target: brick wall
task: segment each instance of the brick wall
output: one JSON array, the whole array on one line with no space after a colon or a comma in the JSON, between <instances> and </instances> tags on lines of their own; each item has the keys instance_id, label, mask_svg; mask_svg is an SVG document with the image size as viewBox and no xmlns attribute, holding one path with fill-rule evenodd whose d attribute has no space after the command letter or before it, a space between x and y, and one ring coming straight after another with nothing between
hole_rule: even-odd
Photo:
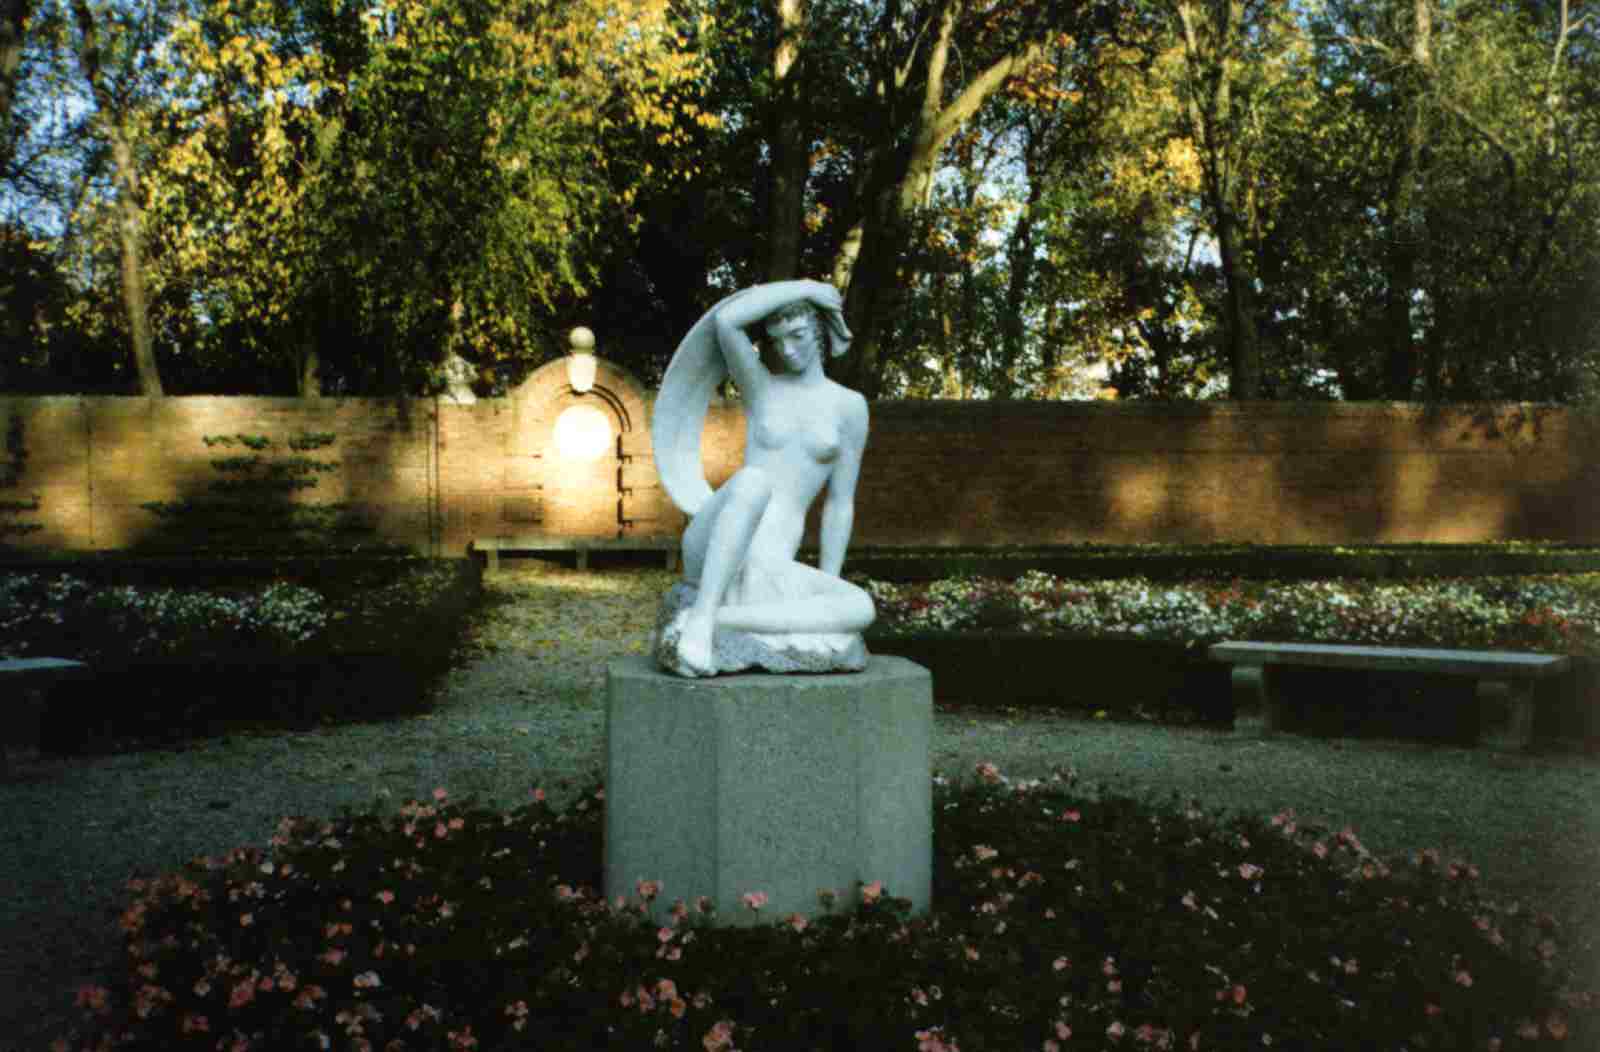
<instances>
[{"instance_id":1,"label":"brick wall","mask_svg":"<svg viewBox=\"0 0 1600 1052\"><path fill-rule=\"evenodd\" d=\"M1600 542L1600 419L1576 410L1518 405L1428 408L1385 404L1186 404L881 402L874 406L855 519L855 544L955 545L1165 541L1347 542L1462 541L1515 538ZM461 554L474 537L548 533L568 535L676 535L684 522L658 486L648 440L649 394L628 374L603 361L595 391L572 392L560 361L544 368L508 398L463 405L431 399L402 403L372 399L0 397L0 483L0 502L40 498L38 511L4 513L0 519L42 527L0 538L22 548L97 549L132 547L161 527L142 502L182 500L216 477L205 435L336 433L337 443L321 453L341 466L295 500L351 502L386 539L431 554ZM712 404L703 445L708 479L720 485L742 460L743 424L738 405ZM557 442L557 421L574 406L593 408L611 427L603 454L579 461Z\"/></svg>"}]
</instances>

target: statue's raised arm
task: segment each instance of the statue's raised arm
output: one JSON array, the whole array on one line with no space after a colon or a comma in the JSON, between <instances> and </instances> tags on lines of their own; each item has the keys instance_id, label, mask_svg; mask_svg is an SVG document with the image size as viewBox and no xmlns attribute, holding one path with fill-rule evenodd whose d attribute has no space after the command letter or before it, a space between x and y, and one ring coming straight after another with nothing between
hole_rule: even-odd
<instances>
[{"instance_id":1,"label":"statue's raised arm","mask_svg":"<svg viewBox=\"0 0 1600 1052\"><path fill-rule=\"evenodd\" d=\"M818 281L789 281L751 287L726 298L699 320L680 344L666 372L653 412L652 437L658 470L670 499L691 518L683 538L683 580L673 586L663 604L656 636L656 660L669 671L694 677L758 667L773 672L859 670L868 656L859 634L876 616L868 593L838 576L853 519L854 493L868 428L867 402L858 394L826 378L821 365L825 347L842 354L850 339L837 289ZM739 386L746 418L745 464L715 492L706 482L700 456L700 441L709 402L718 385L730 374ZM824 568L808 566L797 559L809 507L824 490ZM769 372L747 331L760 324L777 369Z\"/></svg>"}]
</instances>

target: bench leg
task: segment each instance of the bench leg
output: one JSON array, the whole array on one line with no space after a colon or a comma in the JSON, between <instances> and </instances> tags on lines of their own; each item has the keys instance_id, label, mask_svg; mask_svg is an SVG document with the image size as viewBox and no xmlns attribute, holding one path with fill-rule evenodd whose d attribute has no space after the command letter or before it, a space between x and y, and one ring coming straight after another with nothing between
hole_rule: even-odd
<instances>
[{"instance_id":1,"label":"bench leg","mask_svg":"<svg viewBox=\"0 0 1600 1052\"><path fill-rule=\"evenodd\" d=\"M1282 669L1276 666L1266 665L1260 668L1260 694L1268 730L1275 733L1288 730L1292 721L1287 679Z\"/></svg>"},{"instance_id":2,"label":"bench leg","mask_svg":"<svg viewBox=\"0 0 1600 1052\"><path fill-rule=\"evenodd\" d=\"M578 548L576 551L576 568L580 571L586 571L588 563L588 550L584 548Z\"/></svg>"},{"instance_id":3,"label":"bench leg","mask_svg":"<svg viewBox=\"0 0 1600 1052\"><path fill-rule=\"evenodd\" d=\"M1510 714L1508 736L1513 747L1526 750L1533 743L1534 703L1534 688L1532 684L1524 682L1507 683Z\"/></svg>"}]
</instances>

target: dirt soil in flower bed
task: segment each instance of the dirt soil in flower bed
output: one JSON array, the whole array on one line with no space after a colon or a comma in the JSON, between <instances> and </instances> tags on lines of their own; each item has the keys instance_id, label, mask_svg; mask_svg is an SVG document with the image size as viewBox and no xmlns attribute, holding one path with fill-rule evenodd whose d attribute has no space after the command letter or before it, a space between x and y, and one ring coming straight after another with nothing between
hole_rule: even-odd
<instances>
[{"instance_id":1,"label":"dirt soil in flower bed","mask_svg":"<svg viewBox=\"0 0 1600 1052\"><path fill-rule=\"evenodd\" d=\"M79 983L101 977L120 949L115 923L127 877L173 872L191 857L267 841L282 815L334 816L343 805L364 809L386 793L385 813L442 785L457 799L474 794L490 806L515 807L538 785L564 805L604 767L604 662L644 648L658 598L673 578L659 569L581 573L531 561L489 578L467 644L428 714L388 721L196 741L173 748L59 760L13 751L11 778L0 783L0 888L0 1051L43 1049L75 1019L71 996ZM1082 784L1155 800L1198 798L1205 807L1266 816L1291 807L1307 822L1355 829L1373 851L1385 858L1426 847L1478 863L1492 895L1550 912L1591 989L1600 985L1600 760L1575 753L1521 754L1490 746L1467 748L1398 741L1263 737L1259 714L1244 713L1233 731L1098 718L1082 711L1010 708L1001 690L945 701L936 708L933 767L945 776L964 777L981 761L995 762L1011 779L1045 777L1057 769L1077 769Z\"/></svg>"}]
</instances>

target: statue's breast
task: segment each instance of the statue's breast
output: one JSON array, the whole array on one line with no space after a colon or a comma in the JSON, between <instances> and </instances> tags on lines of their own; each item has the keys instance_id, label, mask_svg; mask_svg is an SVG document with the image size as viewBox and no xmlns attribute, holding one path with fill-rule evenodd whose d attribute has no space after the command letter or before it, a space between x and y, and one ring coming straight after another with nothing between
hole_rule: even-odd
<instances>
[{"instance_id":1,"label":"statue's breast","mask_svg":"<svg viewBox=\"0 0 1600 1052\"><path fill-rule=\"evenodd\" d=\"M797 412L769 408L756 416L750 437L762 449L777 451L797 449L816 462L827 463L837 459L841 446L840 428L835 420L824 418L808 417Z\"/></svg>"}]
</instances>

